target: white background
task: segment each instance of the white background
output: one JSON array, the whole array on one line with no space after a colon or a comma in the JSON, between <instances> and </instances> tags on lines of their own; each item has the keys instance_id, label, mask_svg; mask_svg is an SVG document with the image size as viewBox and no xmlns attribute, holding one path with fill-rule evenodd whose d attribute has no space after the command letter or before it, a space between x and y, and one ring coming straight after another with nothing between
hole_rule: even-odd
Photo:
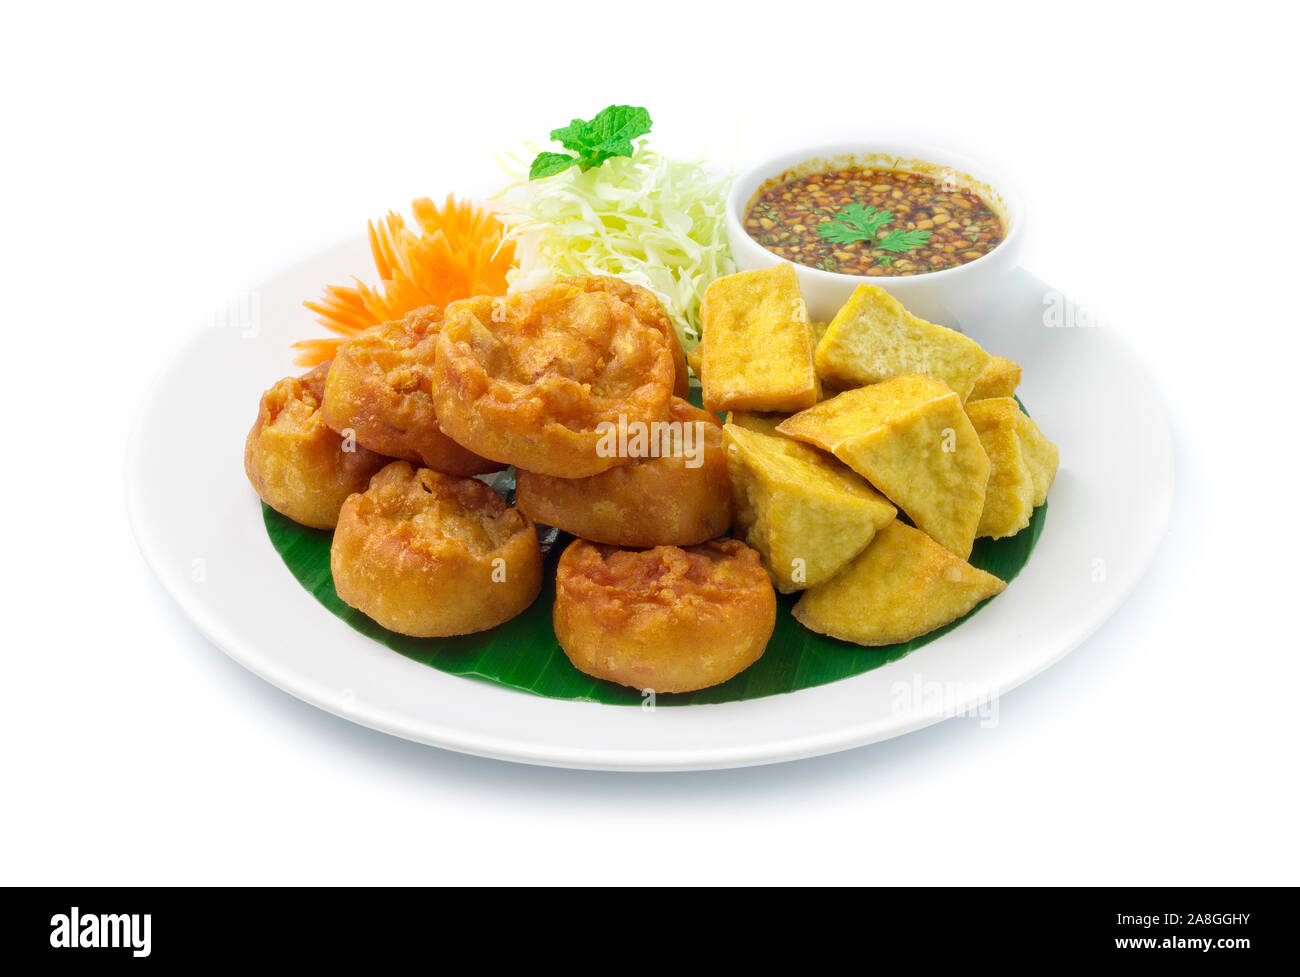
<instances>
[{"instance_id":1,"label":"white background","mask_svg":"<svg viewBox=\"0 0 1300 977\"><path fill-rule=\"evenodd\" d=\"M1071 14L1047 4L672 4L650 4L214 5L206 15L171 5L28 6L7 12L0 69L3 91L4 418L10 434L4 465L1 882L46 884L468 882L1297 883L1297 688L1297 241L1294 29L1263 5L1080 6ZM151 381L215 306L290 262L361 231L367 219L411 199L494 180L494 154L617 100L651 108L657 148L754 156L814 136L891 132L958 149L1015 172L1034 214L1024 265L1102 313L1142 355L1165 395L1177 448L1178 486L1170 532L1148 576L1117 616L1066 660L1003 699L996 729L963 719L847 754L773 767L703 774L623 775L530 768L450 754L385 737L312 709L246 673L197 634L162 594L136 552L124 516L120 474L128 428Z\"/></svg>"}]
</instances>

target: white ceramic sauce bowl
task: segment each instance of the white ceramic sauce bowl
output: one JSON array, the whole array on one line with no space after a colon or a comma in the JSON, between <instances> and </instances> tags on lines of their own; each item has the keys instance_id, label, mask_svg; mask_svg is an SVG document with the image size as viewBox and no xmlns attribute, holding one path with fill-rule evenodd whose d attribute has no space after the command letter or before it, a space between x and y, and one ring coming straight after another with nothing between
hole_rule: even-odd
<instances>
[{"instance_id":1,"label":"white ceramic sauce bowl","mask_svg":"<svg viewBox=\"0 0 1300 977\"><path fill-rule=\"evenodd\" d=\"M1006 230L1005 239L987 254L960 266L912 276L863 276L831 272L794 263L811 319L820 322L830 321L860 283L876 284L898 299L908 310L924 319L959 329L978 318L981 310L995 297L997 285L1016 266L1027 216L1021 199L1004 177L953 152L899 143L847 142L805 148L777 156L738 175L730 192L727 207L727 227L733 257L740 271L769 267L784 260L752 239L744 228L744 216L760 191L773 185L826 169L863 168L897 170L922 174L975 192L998 214Z\"/></svg>"}]
</instances>

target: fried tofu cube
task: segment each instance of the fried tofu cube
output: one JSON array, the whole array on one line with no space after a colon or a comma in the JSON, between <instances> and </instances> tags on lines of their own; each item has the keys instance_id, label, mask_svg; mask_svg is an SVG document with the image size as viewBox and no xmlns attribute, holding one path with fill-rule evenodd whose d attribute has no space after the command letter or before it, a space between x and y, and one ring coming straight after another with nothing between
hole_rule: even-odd
<instances>
[{"instance_id":1,"label":"fried tofu cube","mask_svg":"<svg viewBox=\"0 0 1300 977\"><path fill-rule=\"evenodd\" d=\"M1034 422L1022 412L1016 401L1010 398L991 398L967 403L967 413L989 457L991 468L984 509L976 536L1001 538L1014 535L1028 526L1035 507L1043 504L1057 467L1057 449L1041 433Z\"/></svg>"},{"instance_id":2,"label":"fried tofu cube","mask_svg":"<svg viewBox=\"0 0 1300 977\"><path fill-rule=\"evenodd\" d=\"M698 344L691 349L686 351L685 355L689 368L695 375L698 378L702 377L702 358L703 350L701 344Z\"/></svg>"},{"instance_id":3,"label":"fried tofu cube","mask_svg":"<svg viewBox=\"0 0 1300 977\"><path fill-rule=\"evenodd\" d=\"M977 530L977 537L1003 538L1014 535L1028 526L1034 507L1035 492L1033 478L1025 461L1014 415L1019 413L1014 401L1006 398L996 398L967 403L967 412L990 461L990 474L984 507Z\"/></svg>"},{"instance_id":4,"label":"fried tofu cube","mask_svg":"<svg viewBox=\"0 0 1300 977\"><path fill-rule=\"evenodd\" d=\"M817 402L819 388L812 358L811 326L793 266L787 263L764 269L726 276L713 281L707 288L701 307L703 332L700 376L705 407L716 412L730 410L794 412Z\"/></svg>"},{"instance_id":5,"label":"fried tofu cube","mask_svg":"<svg viewBox=\"0 0 1300 977\"><path fill-rule=\"evenodd\" d=\"M778 425L791 415L786 414L738 411L729 411L726 416L725 423L747 430L775 437L784 437L777 429Z\"/></svg>"},{"instance_id":6,"label":"fried tofu cube","mask_svg":"<svg viewBox=\"0 0 1300 977\"><path fill-rule=\"evenodd\" d=\"M864 284L857 287L844 307L838 312L815 348L815 367L820 378L833 387L846 388L876 383L904 374L922 374L941 381L957 393L963 402L968 398L977 378L992 359L975 341L951 329L925 321L909 313L897 300L879 287Z\"/></svg>"},{"instance_id":7,"label":"fried tofu cube","mask_svg":"<svg viewBox=\"0 0 1300 977\"><path fill-rule=\"evenodd\" d=\"M1037 424L1022 411L1018 411L1017 424L1017 432L1020 438L1023 457L1029 469L1034 486L1034 507L1041 506L1046 502L1048 492L1053 482L1059 466L1059 451L1056 445L1048 440L1042 433Z\"/></svg>"},{"instance_id":8,"label":"fried tofu cube","mask_svg":"<svg viewBox=\"0 0 1300 977\"><path fill-rule=\"evenodd\" d=\"M729 475L732 480L736 527L747 543L759 551L779 591L788 593L829 580L868 544L878 529L893 521L896 508L854 472L808 445L780 436L773 436L730 423L723 428Z\"/></svg>"},{"instance_id":9,"label":"fried tofu cube","mask_svg":"<svg viewBox=\"0 0 1300 977\"><path fill-rule=\"evenodd\" d=\"M778 424L778 432L829 451L863 477L907 514L914 524L964 560L970 553L984 506L990 461L956 393L938 381L924 376L911 374L843 392Z\"/></svg>"},{"instance_id":10,"label":"fried tofu cube","mask_svg":"<svg viewBox=\"0 0 1300 977\"><path fill-rule=\"evenodd\" d=\"M895 520L880 530L865 550L829 581L807 589L792 610L795 618L809 630L866 646L890 645L911 640L962 617L986 599L1005 590L1006 582L961 560L920 531Z\"/></svg>"},{"instance_id":11,"label":"fried tofu cube","mask_svg":"<svg viewBox=\"0 0 1300 977\"><path fill-rule=\"evenodd\" d=\"M976 379L974 386L967 400L971 401L1002 397L1013 397L1021 379L1022 369L1020 365L1005 357L994 355L988 364Z\"/></svg>"}]
</instances>

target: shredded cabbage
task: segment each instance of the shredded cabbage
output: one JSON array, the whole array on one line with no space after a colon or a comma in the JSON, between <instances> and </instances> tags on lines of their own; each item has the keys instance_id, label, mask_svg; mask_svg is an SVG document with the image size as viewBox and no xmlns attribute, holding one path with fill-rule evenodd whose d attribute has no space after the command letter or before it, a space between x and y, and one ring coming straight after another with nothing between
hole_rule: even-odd
<instances>
[{"instance_id":1,"label":"shredded cabbage","mask_svg":"<svg viewBox=\"0 0 1300 977\"><path fill-rule=\"evenodd\" d=\"M698 343L700 335L699 307L705 289L714 278L735 272L725 231L725 203L731 176L715 177L700 162L671 160L641 145L631 157L616 157L584 172L575 166L553 176L531 181L518 178L528 171L516 157L502 163L516 179L495 201L518 246L519 268L508 274L512 289L537 287L565 275L614 275L648 288L660 298L687 350Z\"/></svg>"}]
</instances>

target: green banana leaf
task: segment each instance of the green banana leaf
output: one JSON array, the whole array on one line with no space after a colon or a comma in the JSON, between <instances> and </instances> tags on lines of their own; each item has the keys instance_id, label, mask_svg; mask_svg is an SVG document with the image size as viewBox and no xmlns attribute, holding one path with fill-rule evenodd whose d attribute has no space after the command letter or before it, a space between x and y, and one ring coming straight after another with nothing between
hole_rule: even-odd
<instances>
[{"instance_id":1,"label":"green banana leaf","mask_svg":"<svg viewBox=\"0 0 1300 977\"><path fill-rule=\"evenodd\" d=\"M555 589L555 563L572 536L554 535L546 555L544 584L540 596L522 615L486 633L448 638L417 639L390 632L341 601L335 593L330 568L331 533L302 527L264 505L264 522L271 541L292 574L320 603L356 630L406 656L441 671L554 698L590 701L613 705L640 705L641 692L589 677L573 667L556 641L551 618ZM829 683L877 668L931 642L980 611L981 605L959 620L909 642L878 648L866 648L811 632L796 622L790 611L799 595L779 595L775 630L765 652L756 664L723 684L696 692L657 695L657 707L730 702L784 693ZM1012 538L976 540L970 563L1010 582L1026 564L1044 526L1047 505L1036 510L1028 527ZM510 499L514 481L508 475L493 485Z\"/></svg>"}]
</instances>

